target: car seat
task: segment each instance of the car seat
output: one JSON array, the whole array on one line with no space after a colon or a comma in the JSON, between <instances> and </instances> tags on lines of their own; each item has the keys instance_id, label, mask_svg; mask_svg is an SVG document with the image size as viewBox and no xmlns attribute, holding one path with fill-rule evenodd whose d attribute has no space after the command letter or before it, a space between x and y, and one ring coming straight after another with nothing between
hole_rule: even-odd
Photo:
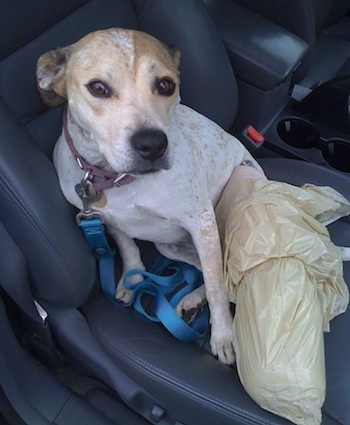
<instances>
[{"instance_id":1,"label":"car seat","mask_svg":"<svg viewBox=\"0 0 350 425\"><path fill-rule=\"evenodd\" d=\"M293 83L299 83L307 87L311 87L322 82L327 81L340 75L348 75L345 66L349 58L349 41L341 36L341 31L332 31L330 27L334 26L350 9L348 2L341 0L325 0L321 2L316 0L279 1L243 0L204 0L211 13L217 15L216 22L219 29L223 27L223 21L233 19L229 16L235 13L236 3L264 17L298 36L308 44L309 51L294 74ZM226 15L216 13L216 9L222 10L226 7Z\"/></svg>"},{"instance_id":2,"label":"car seat","mask_svg":"<svg viewBox=\"0 0 350 425\"><path fill-rule=\"evenodd\" d=\"M341 0L326 0L321 2L316 0L278 1L244 0L203 0L220 32L229 55L237 79L239 94L245 101L240 102L233 128L238 133L251 123L263 133L270 127L277 116L284 110L294 109L302 118L324 124L329 127L343 132L345 136L350 133L348 114L349 84L350 19L347 15L350 8L348 2ZM301 40L308 48L303 51Z\"/></svg>"},{"instance_id":3,"label":"car seat","mask_svg":"<svg viewBox=\"0 0 350 425\"><path fill-rule=\"evenodd\" d=\"M75 211L62 196L51 160L53 147L60 133L62 109L49 110L41 102L36 89L35 64L38 57L45 51L71 43L90 31L115 26L146 30L163 41L177 46L182 52L182 101L228 129L234 119L238 101L235 79L220 37L201 0L174 0L170 3L160 0L35 0L2 0L0 19L0 158L0 221L24 258L26 268L17 275L28 278L35 298L48 314L47 322L54 341L62 355L87 373L102 381L131 408L152 423L197 425L202 424L232 425L254 424L283 425L289 422L259 408L243 390L235 370L221 364L199 345L179 342L158 325L145 319L135 312L105 298L100 291L95 262L75 221ZM349 331L349 312L332 322L332 334L326 335L327 377L328 387L323 416L323 425L346 425L350 422L348 381L350 377L350 343L346 336ZM331 185L350 199L349 177L327 168L297 161L272 158L260 161L270 177L298 184L306 182ZM343 220L331 227L332 238L339 244L347 244L350 239L350 221ZM152 257L152 249L146 244L143 249L145 257ZM350 277L349 265L345 265L345 275L348 282Z\"/></svg>"}]
</instances>

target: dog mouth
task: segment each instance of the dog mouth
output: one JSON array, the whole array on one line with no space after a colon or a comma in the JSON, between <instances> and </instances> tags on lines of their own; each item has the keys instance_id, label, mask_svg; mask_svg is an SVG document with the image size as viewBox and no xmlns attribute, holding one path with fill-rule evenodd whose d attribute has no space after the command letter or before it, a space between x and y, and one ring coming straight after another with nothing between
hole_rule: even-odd
<instances>
[{"instance_id":1,"label":"dog mouth","mask_svg":"<svg viewBox=\"0 0 350 425\"><path fill-rule=\"evenodd\" d=\"M172 167L172 159L166 154L160 158L154 161L150 161L139 157L139 155L135 156L131 162L125 166L114 167L104 156L97 164L93 164L101 169L101 170L109 172L115 172L119 174L127 174L135 177L139 176L156 174L157 173L168 170Z\"/></svg>"},{"instance_id":2,"label":"dog mouth","mask_svg":"<svg viewBox=\"0 0 350 425\"><path fill-rule=\"evenodd\" d=\"M130 166L129 171L124 171L128 173L128 174L137 176L148 175L159 173L159 172L169 170L172 166L172 161L170 156L166 154L160 158L154 161L150 161L143 159L139 157L134 158L133 164Z\"/></svg>"},{"instance_id":3,"label":"dog mouth","mask_svg":"<svg viewBox=\"0 0 350 425\"><path fill-rule=\"evenodd\" d=\"M141 175L152 174L156 173L160 171L160 169L148 169L150 170L145 170L140 172L139 174Z\"/></svg>"},{"instance_id":4,"label":"dog mouth","mask_svg":"<svg viewBox=\"0 0 350 425\"><path fill-rule=\"evenodd\" d=\"M139 164L134 167L129 171L127 173L134 176L138 176L154 174L159 173L159 172L169 170L171 167L168 161L164 159L161 163L149 165L142 164L142 165Z\"/></svg>"},{"instance_id":5,"label":"dog mouth","mask_svg":"<svg viewBox=\"0 0 350 425\"><path fill-rule=\"evenodd\" d=\"M145 175L149 175L156 174L162 171L170 169L171 167L168 161L166 160L161 161L161 164L143 164L137 163L130 167L126 167L121 171L117 171L105 160L98 163L100 164L95 164L101 171L110 172L114 172L118 174L127 174L133 177L140 177Z\"/></svg>"}]
</instances>

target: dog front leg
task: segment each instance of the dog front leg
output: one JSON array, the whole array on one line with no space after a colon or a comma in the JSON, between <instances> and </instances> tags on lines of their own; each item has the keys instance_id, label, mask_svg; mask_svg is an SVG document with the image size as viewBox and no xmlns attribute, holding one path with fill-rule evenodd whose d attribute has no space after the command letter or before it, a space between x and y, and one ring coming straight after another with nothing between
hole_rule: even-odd
<instances>
[{"instance_id":1,"label":"dog front leg","mask_svg":"<svg viewBox=\"0 0 350 425\"><path fill-rule=\"evenodd\" d=\"M124 287L124 278L127 272L133 269L145 270L145 267L141 259L140 252L134 240L128 236L124 232L109 230L118 247L120 255L122 260L123 268L121 277L117 285L115 297L116 299L125 303L129 302L131 298L132 292ZM130 277L130 283L136 284L143 280L143 276L139 274L136 274Z\"/></svg>"},{"instance_id":2,"label":"dog front leg","mask_svg":"<svg viewBox=\"0 0 350 425\"><path fill-rule=\"evenodd\" d=\"M206 208L187 230L191 232L192 239L199 256L205 284L205 292L209 307L210 312L211 330L211 337L210 342L212 353L218 357L220 361L226 364L232 364L235 360L232 322L233 323L227 292L224 286L223 271L223 265L220 240L213 207L211 205Z\"/></svg>"}]
</instances>

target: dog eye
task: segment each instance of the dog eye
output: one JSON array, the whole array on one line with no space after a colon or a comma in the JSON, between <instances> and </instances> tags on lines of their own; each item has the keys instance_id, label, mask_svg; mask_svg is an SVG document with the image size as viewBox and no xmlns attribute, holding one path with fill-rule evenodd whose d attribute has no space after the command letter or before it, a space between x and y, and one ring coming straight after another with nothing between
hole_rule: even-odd
<instances>
[{"instance_id":1,"label":"dog eye","mask_svg":"<svg viewBox=\"0 0 350 425\"><path fill-rule=\"evenodd\" d=\"M175 92L176 84L171 80L167 78L164 78L157 81L156 88L159 95L164 96L170 96Z\"/></svg>"},{"instance_id":2,"label":"dog eye","mask_svg":"<svg viewBox=\"0 0 350 425\"><path fill-rule=\"evenodd\" d=\"M108 86L102 82L98 80L95 81L91 81L88 85L87 83L87 87L91 94L96 97L108 97L112 94Z\"/></svg>"}]
</instances>

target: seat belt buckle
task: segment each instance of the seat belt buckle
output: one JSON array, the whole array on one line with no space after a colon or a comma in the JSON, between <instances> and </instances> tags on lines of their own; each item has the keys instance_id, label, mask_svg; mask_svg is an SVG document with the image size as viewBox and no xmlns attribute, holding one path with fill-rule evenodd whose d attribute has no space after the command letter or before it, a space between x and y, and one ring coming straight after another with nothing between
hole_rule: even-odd
<instances>
[{"instance_id":1,"label":"seat belt buckle","mask_svg":"<svg viewBox=\"0 0 350 425\"><path fill-rule=\"evenodd\" d=\"M240 141L245 145L250 152L254 152L262 146L265 141L265 137L254 127L252 125L248 125L241 133L239 137Z\"/></svg>"}]
</instances>

